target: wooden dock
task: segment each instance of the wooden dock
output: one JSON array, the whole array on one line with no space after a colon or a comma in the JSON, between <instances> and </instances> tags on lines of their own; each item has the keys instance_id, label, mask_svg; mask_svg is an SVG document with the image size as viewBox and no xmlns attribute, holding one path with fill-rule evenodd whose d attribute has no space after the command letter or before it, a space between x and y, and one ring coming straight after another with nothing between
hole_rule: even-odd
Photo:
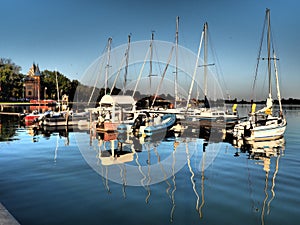
<instances>
[{"instance_id":1,"label":"wooden dock","mask_svg":"<svg viewBox=\"0 0 300 225\"><path fill-rule=\"evenodd\" d=\"M23 114L22 113L10 112L0 112L0 115L16 116L21 117Z\"/></svg>"}]
</instances>

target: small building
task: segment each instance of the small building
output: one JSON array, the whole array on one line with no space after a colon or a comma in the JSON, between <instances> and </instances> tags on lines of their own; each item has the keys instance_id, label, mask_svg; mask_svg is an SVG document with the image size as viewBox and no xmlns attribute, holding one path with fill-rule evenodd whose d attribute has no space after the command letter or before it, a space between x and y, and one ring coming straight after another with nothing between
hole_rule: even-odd
<instances>
[{"instance_id":1,"label":"small building","mask_svg":"<svg viewBox=\"0 0 300 225\"><path fill-rule=\"evenodd\" d=\"M25 94L25 98L30 99L36 99L40 100L41 87L40 80L41 75L38 64L33 63L32 67L31 67L26 76L24 82Z\"/></svg>"}]
</instances>

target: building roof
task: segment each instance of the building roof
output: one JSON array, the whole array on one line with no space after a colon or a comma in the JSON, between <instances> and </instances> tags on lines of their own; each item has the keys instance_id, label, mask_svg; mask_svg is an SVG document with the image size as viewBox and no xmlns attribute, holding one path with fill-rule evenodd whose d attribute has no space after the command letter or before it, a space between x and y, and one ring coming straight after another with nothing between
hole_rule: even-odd
<instances>
[{"instance_id":1,"label":"building roof","mask_svg":"<svg viewBox=\"0 0 300 225\"><path fill-rule=\"evenodd\" d=\"M41 76L40 70L38 64L36 65L34 62L32 66L30 69L27 74L29 76Z\"/></svg>"}]
</instances>

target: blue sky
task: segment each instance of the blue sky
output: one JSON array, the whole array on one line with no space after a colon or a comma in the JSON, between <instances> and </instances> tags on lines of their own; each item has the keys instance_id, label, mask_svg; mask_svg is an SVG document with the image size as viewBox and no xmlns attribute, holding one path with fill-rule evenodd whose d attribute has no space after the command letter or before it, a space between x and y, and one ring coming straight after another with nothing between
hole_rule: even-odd
<instances>
[{"instance_id":1,"label":"blue sky","mask_svg":"<svg viewBox=\"0 0 300 225\"><path fill-rule=\"evenodd\" d=\"M249 98L255 68L258 49L266 8L271 8L271 19L273 35L279 60L279 67L282 96L300 98L299 84L300 80L299 72L300 46L298 42L300 38L300 16L299 9L300 3L296 0L194 0L188 1L155 0L151 1L135 0L124 1L120 0L89 0L42 0L38 1L30 0L13 0L7 1L1 0L0 57L9 58L15 63L22 67L22 73L27 73L33 62L38 63L41 69L58 70L70 79L76 79L80 80L86 70L93 61L102 54L107 42L108 36L113 38L113 48L127 42L127 34L132 33L132 41L137 41L150 39L151 31L155 30L155 39L173 42L175 30L175 17L180 16L179 37L179 44L197 53L199 41L204 22L208 21L212 42L220 63L221 70L231 97L244 98Z\"/></svg>"}]
</instances>

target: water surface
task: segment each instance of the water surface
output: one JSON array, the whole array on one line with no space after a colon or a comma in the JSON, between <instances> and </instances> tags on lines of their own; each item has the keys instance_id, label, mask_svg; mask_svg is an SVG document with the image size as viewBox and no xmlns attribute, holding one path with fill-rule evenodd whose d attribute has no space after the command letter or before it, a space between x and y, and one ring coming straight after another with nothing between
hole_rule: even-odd
<instances>
[{"instance_id":1,"label":"water surface","mask_svg":"<svg viewBox=\"0 0 300 225\"><path fill-rule=\"evenodd\" d=\"M0 153L1 174L0 179L0 201L21 224L211 224L298 224L300 199L300 158L299 143L300 111L290 110L286 112L288 125L284 139L285 143L280 148L268 149L268 156L261 153L252 153L236 148L227 142L209 143L203 153L203 139L184 138L163 140L155 143L143 143L142 151L134 154L133 161L114 166L103 166L96 154L104 149L98 143L98 139L93 139L90 146L90 133L82 131L70 132L63 131L43 134L39 132L34 136L32 131L19 125L17 121L2 119ZM96 169L91 166L86 157L78 146L78 141L86 139L86 150L97 167ZM142 170L137 170L139 185L130 186L130 165ZM116 182L99 175L101 171L105 174L113 173L121 182ZM148 172L147 168L156 163L158 170L154 173ZM174 168L182 160L186 163L176 172ZM178 155L174 155L174 142L178 143ZM157 183L153 183L154 179L166 178Z\"/></svg>"}]
</instances>

